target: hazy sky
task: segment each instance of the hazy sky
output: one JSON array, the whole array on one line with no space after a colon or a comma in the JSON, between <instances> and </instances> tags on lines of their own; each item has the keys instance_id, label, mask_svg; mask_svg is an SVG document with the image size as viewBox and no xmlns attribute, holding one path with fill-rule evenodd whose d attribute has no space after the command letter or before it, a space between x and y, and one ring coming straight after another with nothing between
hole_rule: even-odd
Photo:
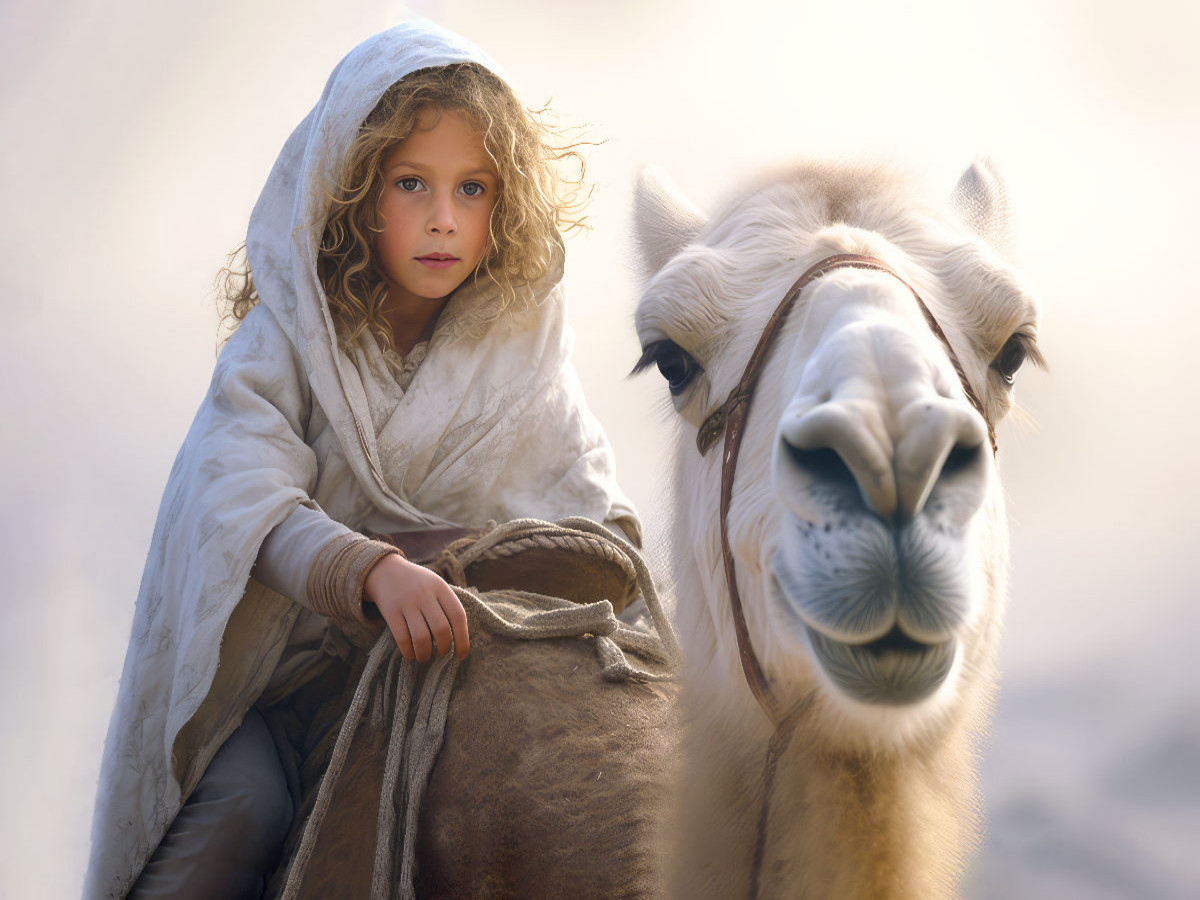
<instances>
[{"instance_id":1,"label":"hazy sky","mask_svg":"<svg viewBox=\"0 0 1200 900\"><path fill-rule=\"evenodd\" d=\"M630 320L636 291L629 231L630 188L641 165L657 162L703 207L715 204L764 165L803 155L889 156L917 168L948 191L975 153L989 153L1008 179L1014 201L1020 263L1043 300L1048 375L1023 372L1018 393L1028 415L1000 428L1001 460L1013 523L1013 595L1003 653L1007 684L1017 693L1046 679L1105 677L1130 685L1130 722L1196 697L1196 676L1181 677L1200 631L1194 579L1200 494L1192 463L1198 423L1187 381L1200 314L1192 265L1200 235L1200 90L1200 6L1193 2L917 2L604 2L464 0L411 6L476 41L498 59L528 104L547 102L596 141L588 171L597 184L590 234L569 241L567 282L579 341L576 360L594 408L610 432L622 477L652 528L666 449L658 379L622 380L638 354ZM241 238L256 195L285 137L315 101L333 64L357 41L403 16L399 4L379 2L192 3L6 0L0 7L0 371L4 464L0 484L4 586L0 601L0 796L0 896L73 896L81 878L98 761L157 503L170 463L207 385L214 357L213 274Z\"/></svg>"}]
</instances>

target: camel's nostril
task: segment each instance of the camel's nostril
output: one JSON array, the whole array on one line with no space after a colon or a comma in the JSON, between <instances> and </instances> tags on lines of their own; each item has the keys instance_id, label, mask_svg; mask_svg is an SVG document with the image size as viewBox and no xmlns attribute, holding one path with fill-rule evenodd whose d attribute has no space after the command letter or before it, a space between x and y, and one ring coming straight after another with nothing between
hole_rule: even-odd
<instances>
[{"instance_id":1,"label":"camel's nostril","mask_svg":"<svg viewBox=\"0 0 1200 900\"><path fill-rule=\"evenodd\" d=\"M971 467L979 460L981 452L981 445L970 446L956 445L951 451L943 465L941 473L942 477L952 476L955 474Z\"/></svg>"},{"instance_id":2,"label":"camel's nostril","mask_svg":"<svg viewBox=\"0 0 1200 900\"><path fill-rule=\"evenodd\" d=\"M843 485L856 488L857 484L855 477L842 458L837 452L829 448L806 450L798 448L785 441L789 456L793 463L815 480L828 484Z\"/></svg>"}]
</instances>

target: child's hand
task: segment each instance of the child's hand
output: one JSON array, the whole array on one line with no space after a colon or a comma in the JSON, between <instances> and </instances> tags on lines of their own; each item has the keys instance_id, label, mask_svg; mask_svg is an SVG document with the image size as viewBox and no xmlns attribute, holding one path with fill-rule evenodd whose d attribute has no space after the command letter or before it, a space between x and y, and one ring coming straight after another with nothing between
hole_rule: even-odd
<instances>
[{"instance_id":1,"label":"child's hand","mask_svg":"<svg viewBox=\"0 0 1200 900\"><path fill-rule=\"evenodd\" d=\"M443 579L430 570L410 562L397 554L390 554L379 561L369 571L365 584L365 600L375 603L388 625L402 654L406 659L424 662L430 659L435 648L444 656L453 646L458 659L466 658L469 648L467 617L460 601Z\"/></svg>"}]
</instances>

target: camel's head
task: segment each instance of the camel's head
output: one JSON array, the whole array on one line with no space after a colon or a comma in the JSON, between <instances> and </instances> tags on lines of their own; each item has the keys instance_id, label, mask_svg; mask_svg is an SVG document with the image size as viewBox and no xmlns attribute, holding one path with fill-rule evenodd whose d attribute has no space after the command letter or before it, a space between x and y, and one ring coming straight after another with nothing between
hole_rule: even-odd
<instances>
[{"instance_id":1,"label":"camel's head","mask_svg":"<svg viewBox=\"0 0 1200 900\"><path fill-rule=\"evenodd\" d=\"M834 270L805 287L772 349L754 396L733 487L728 530L753 646L779 699L787 704L808 700L839 734L874 743L913 738L948 720L965 694L978 695L990 676L1003 599L1006 541L996 467L985 418L971 405L949 356L905 282L920 294L953 348L988 418L995 423L1011 408L1014 375L1026 359L1038 360L1036 306L996 249L1005 232L1003 193L991 166L979 161L964 174L949 205L920 204L904 179L881 171L808 166L758 184L711 220L680 197L662 175L648 175L638 188L638 235L647 282L636 314L644 366L658 365L683 427L677 474L675 554L681 628L693 681L744 698L721 556L718 517L722 444L702 456L696 445L697 429L736 385L767 321L799 273L827 256L849 252L879 258L902 276L849 268Z\"/></svg>"}]
</instances>

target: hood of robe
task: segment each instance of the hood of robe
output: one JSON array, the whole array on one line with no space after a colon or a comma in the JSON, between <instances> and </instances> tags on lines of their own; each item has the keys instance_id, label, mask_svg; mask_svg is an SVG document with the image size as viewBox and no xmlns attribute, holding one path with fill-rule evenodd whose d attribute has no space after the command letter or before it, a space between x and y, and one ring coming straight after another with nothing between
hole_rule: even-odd
<instances>
[{"instance_id":1,"label":"hood of robe","mask_svg":"<svg viewBox=\"0 0 1200 900\"><path fill-rule=\"evenodd\" d=\"M491 446L500 428L545 426L539 442L558 445L560 422L552 409L544 422L507 413L536 401L539 393L565 385L571 393L570 404L581 408L587 443L604 444L603 435L590 418L569 366L571 340L558 283L562 273L561 245L545 278L527 288L514 306L498 316L499 290L486 279L464 283L448 302L412 388L384 422L374 399L388 390L380 381L379 349L369 337L348 354L340 345L316 270L318 247L343 160L359 126L392 84L420 68L474 61L501 75L495 63L472 43L429 22L399 25L360 44L334 70L318 104L286 141L251 217L246 249L260 299L295 347L315 397L333 427L360 486L379 510L428 524L533 515L551 519L575 513L601 519L632 516L632 510L611 479L611 464L592 457L566 482L554 477L566 489L567 506L559 507L527 471L538 465L561 469L558 450L524 457L525 472L515 472ZM589 492L618 508L579 508L579 501ZM499 504L485 510L477 498L495 494ZM471 403L471 398L489 398L486 404ZM521 440L527 455L533 441Z\"/></svg>"}]
</instances>

